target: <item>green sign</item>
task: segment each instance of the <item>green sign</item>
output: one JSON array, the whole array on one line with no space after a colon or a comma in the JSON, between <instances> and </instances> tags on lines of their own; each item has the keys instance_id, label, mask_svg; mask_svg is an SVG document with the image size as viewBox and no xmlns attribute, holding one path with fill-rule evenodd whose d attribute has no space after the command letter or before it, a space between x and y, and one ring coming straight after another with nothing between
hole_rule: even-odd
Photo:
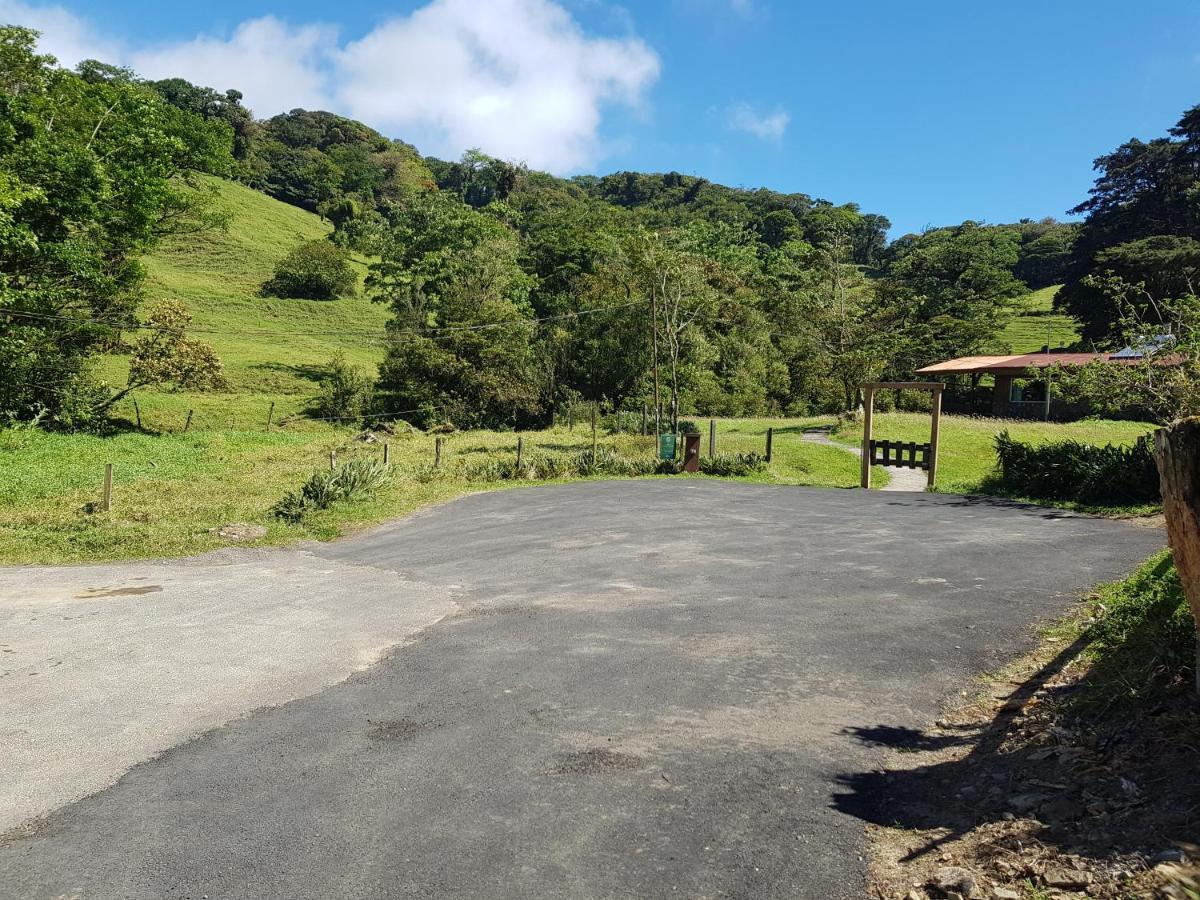
<instances>
[{"instance_id":1,"label":"green sign","mask_svg":"<svg viewBox=\"0 0 1200 900\"><path fill-rule=\"evenodd\" d=\"M665 460L673 460L676 455L676 434L661 434L659 437L659 449L660 459Z\"/></svg>"}]
</instances>

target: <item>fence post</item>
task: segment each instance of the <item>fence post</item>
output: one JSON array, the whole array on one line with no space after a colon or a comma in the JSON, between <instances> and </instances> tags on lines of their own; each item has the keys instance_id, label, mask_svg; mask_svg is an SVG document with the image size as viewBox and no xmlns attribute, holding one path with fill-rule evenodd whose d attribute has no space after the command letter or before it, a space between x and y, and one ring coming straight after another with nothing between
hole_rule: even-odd
<instances>
[{"instance_id":1,"label":"fence post","mask_svg":"<svg viewBox=\"0 0 1200 900\"><path fill-rule=\"evenodd\" d=\"M188 431L192 422L193 414L193 410L189 409L188 412L183 430L184 434Z\"/></svg>"},{"instance_id":2,"label":"fence post","mask_svg":"<svg viewBox=\"0 0 1200 900\"><path fill-rule=\"evenodd\" d=\"M435 439L435 457L434 464L435 468L440 468L442 460L442 437L438 435Z\"/></svg>"},{"instance_id":3,"label":"fence post","mask_svg":"<svg viewBox=\"0 0 1200 900\"><path fill-rule=\"evenodd\" d=\"M275 401L271 401L266 422L266 430L269 431L272 425L273 413L275 405Z\"/></svg>"},{"instance_id":4,"label":"fence post","mask_svg":"<svg viewBox=\"0 0 1200 900\"><path fill-rule=\"evenodd\" d=\"M136 425L140 430L142 427L142 422L140 414L140 408L136 398L131 398L135 412Z\"/></svg>"},{"instance_id":5,"label":"fence post","mask_svg":"<svg viewBox=\"0 0 1200 900\"><path fill-rule=\"evenodd\" d=\"M597 458L597 404L593 402L591 410L592 449L592 462L594 466Z\"/></svg>"},{"instance_id":6,"label":"fence post","mask_svg":"<svg viewBox=\"0 0 1200 900\"><path fill-rule=\"evenodd\" d=\"M648 414L647 405L643 403L642 411L641 434L643 437L647 435L647 430Z\"/></svg>"},{"instance_id":7,"label":"fence post","mask_svg":"<svg viewBox=\"0 0 1200 900\"><path fill-rule=\"evenodd\" d=\"M105 470L103 488L103 493L102 508L104 512L109 512L111 509L113 474L113 463L106 463Z\"/></svg>"},{"instance_id":8,"label":"fence post","mask_svg":"<svg viewBox=\"0 0 1200 900\"><path fill-rule=\"evenodd\" d=\"M942 390L940 386L932 391L930 453L928 458L927 485L928 489L932 490L934 486L937 472L939 434L942 399Z\"/></svg>"},{"instance_id":9,"label":"fence post","mask_svg":"<svg viewBox=\"0 0 1200 900\"><path fill-rule=\"evenodd\" d=\"M330 467L331 471L336 470L336 450L331 449L329 455L330 463Z\"/></svg>"},{"instance_id":10,"label":"fence post","mask_svg":"<svg viewBox=\"0 0 1200 900\"><path fill-rule=\"evenodd\" d=\"M523 449L523 437L518 435L516 453L516 466L519 472L522 463Z\"/></svg>"},{"instance_id":11,"label":"fence post","mask_svg":"<svg viewBox=\"0 0 1200 900\"><path fill-rule=\"evenodd\" d=\"M389 465L390 449L390 444L386 441L383 445L383 463L385 466Z\"/></svg>"},{"instance_id":12,"label":"fence post","mask_svg":"<svg viewBox=\"0 0 1200 900\"><path fill-rule=\"evenodd\" d=\"M567 405L568 427L568 431L573 431L574 420L573 419L573 401L569 400Z\"/></svg>"},{"instance_id":13,"label":"fence post","mask_svg":"<svg viewBox=\"0 0 1200 900\"><path fill-rule=\"evenodd\" d=\"M772 461L773 428L769 427L767 430L766 439L766 448L765 457L768 464Z\"/></svg>"},{"instance_id":14,"label":"fence post","mask_svg":"<svg viewBox=\"0 0 1200 900\"><path fill-rule=\"evenodd\" d=\"M716 447L716 422L715 418L710 418L709 441L709 455L710 459L715 457Z\"/></svg>"},{"instance_id":15,"label":"fence post","mask_svg":"<svg viewBox=\"0 0 1200 900\"><path fill-rule=\"evenodd\" d=\"M871 482L871 450L874 390L874 386L862 386L863 395L864 415L863 419L864 427L861 452L860 486L865 489L869 489Z\"/></svg>"}]
</instances>

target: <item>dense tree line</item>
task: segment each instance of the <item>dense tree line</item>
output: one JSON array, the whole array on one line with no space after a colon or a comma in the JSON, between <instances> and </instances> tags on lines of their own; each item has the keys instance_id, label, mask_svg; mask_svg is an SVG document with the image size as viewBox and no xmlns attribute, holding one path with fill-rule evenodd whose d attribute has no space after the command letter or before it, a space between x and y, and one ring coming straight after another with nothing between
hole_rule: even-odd
<instances>
[{"instance_id":1,"label":"dense tree line","mask_svg":"<svg viewBox=\"0 0 1200 900\"><path fill-rule=\"evenodd\" d=\"M113 344L141 302L139 258L163 233L220 224L197 172L236 178L283 201L314 211L333 223L332 243L372 259L365 293L393 310L375 401L386 411L415 410L414 419L500 427L543 423L575 399L704 414L801 413L852 408L862 379L904 378L931 360L997 349L997 333L1022 294L1066 281L1061 300L1098 336L1112 325L1087 276L1114 265L1127 274L1181 280L1191 276L1195 222L1185 176L1199 146L1191 112L1169 138L1146 145L1134 141L1097 163L1102 172L1082 226L1047 220L998 225L968 222L889 240L886 217L801 194L729 188L691 175L626 172L563 179L473 150L454 162L421 156L414 147L331 112L296 110L257 122L234 90L218 91L175 78L151 82L95 61L66 72L33 51L33 33L9 27L0 41L0 245L4 307L27 315L0 317L1 416L11 419L46 415L63 426L81 426L113 397L88 380L88 359ZM332 298L348 292L342 255L312 244L290 253L264 293ZM187 367L159 367L179 384L204 382Z\"/></svg>"},{"instance_id":2,"label":"dense tree line","mask_svg":"<svg viewBox=\"0 0 1200 900\"><path fill-rule=\"evenodd\" d=\"M1083 322L1085 338L1101 345L1121 340L1119 322L1130 314L1142 319L1147 312L1153 314L1152 298L1166 299L1195 295L1200 266L1200 204L1197 192L1200 181L1200 105L1187 111L1167 136L1146 142L1134 138L1094 162L1098 174L1089 198L1073 211L1086 216L1070 254L1064 286L1057 299L1060 306ZM1124 286L1114 289L1114 278Z\"/></svg>"},{"instance_id":3,"label":"dense tree line","mask_svg":"<svg viewBox=\"0 0 1200 900\"><path fill-rule=\"evenodd\" d=\"M0 28L0 420L39 420L62 427L91 427L101 421L120 394L95 382L89 363L134 321L144 275L139 259L162 235L215 226L220 216L195 173L226 175L231 170L233 133L227 124L186 113L122 70L91 61L68 73L35 52L36 33L21 28ZM150 313L153 328L134 341L130 385L170 382L185 386L212 386L221 382L219 365L208 347L186 339L187 311L164 304Z\"/></svg>"}]
</instances>

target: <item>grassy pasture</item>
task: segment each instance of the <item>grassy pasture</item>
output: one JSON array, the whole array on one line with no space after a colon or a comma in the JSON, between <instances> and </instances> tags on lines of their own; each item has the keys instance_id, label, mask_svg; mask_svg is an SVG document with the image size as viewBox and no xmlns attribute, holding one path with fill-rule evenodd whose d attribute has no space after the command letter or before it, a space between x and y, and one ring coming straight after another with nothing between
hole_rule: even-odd
<instances>
[{"instance_id":1,"label":"grassy pasture","mask_svg":"<svg viewBox=\"0 0 1200 900\"><path fill-rule=\"evenodd\" d=\"M1053 297L1060 287L1055 285L1032 292L1019 301L1018 311L1003 327L997 338L998 350L1007 350L1016 354L1038 352L1045 346L1048 334L1052 347L1069 346L1079 340L1079 325L1071 316L1053 312Z\"/></svg>"},{"instance_id":2,"label":"grassy pasture","mask_svg":"<svg viewBox=\"0 0 1200 900\"><path fill-rule=\"evenodd\" d=\"M1096 420L1062 423L955 416L943 416L941 420L937 490L955 493L979 492L996 464L994 445L995 436L1006 428L1016 440L1038 443L1073 439L1084 443L1128 445L1153 428L1150 424L1126 421ZM872 430L877 439L928 442L930 421L928 413L876 413ZM834 434L836 439L852 444L861 442L861 424L845 424Z\"/></svg>"},{"instance_id":3,"label":"grassy pasture","mask_svg":"<svg viewBox=\"0 0 1200 900\"><path fill-rule=\"evenodd\" d=\"M266 526L267 534L258 544L275 545L304 538L324 539L470 492L516 486L514 482L468 481L465 470L488 459L516 454L515 433L465 432L445 436L444 469L430 474L435 437L419 433L389 437L394 480L377 495L316 513L299 525L287 525L270 515L271 506L315 469L329 465L329 450L336 450L339 461L363 455L380 457L381 445L357 442L353 431L305 422L301 428L220 430L208 429L159 434L125 433L109 437L51 434L29 429L0 431L0 561L7 563L57 563L195 554L224 545L213 528L242 521ZM821 420L759 420L720 423L719 452L763 451L767 426L778 428L771 468L742 480L793 485L852 487L858 482L858 460L837 448L803 443L799 432ZM590 450L589 428L559 429L524 434L525 453ZM633 434L601 435L600 445L627 456L652 456L654 441ZM115 463L114 507L108 514L85 511L86 505L99 499L105 462Z\"/></svg>"},{"instance_id":4,"label":"grassy pasture","mask_svg":"<svg viewBox=\"0 0 1200 900\"><path fill-rule=\"evenodd\" d=\"M265 422L270 403L276 402L276 417L299 411L313 392L321 367L338 351L351 363L371 371L382 358L382 333L389 311L361 295L329 302L259 297L260 286L272 275L274 264L296 244L327 235L331 226L312 214L235 183L214 179L222 203L232 216L228 230L176 237L165 242L145 260L148 276L147 305L166 298L182 301L193 314L193 335L213 345L225 367L232 388L229 392L201 394L146 390L136 392L145 427L156 430L182 428L188 408L195 410L193 428L254 427ZM100 362L101 375L113 384L123 384L128 371L128 357L114 354ZM135 418L131 401L118 406L118 415ZM366 273L366 260L354 260L361 275Z\"/></svg>"}]
</instances>

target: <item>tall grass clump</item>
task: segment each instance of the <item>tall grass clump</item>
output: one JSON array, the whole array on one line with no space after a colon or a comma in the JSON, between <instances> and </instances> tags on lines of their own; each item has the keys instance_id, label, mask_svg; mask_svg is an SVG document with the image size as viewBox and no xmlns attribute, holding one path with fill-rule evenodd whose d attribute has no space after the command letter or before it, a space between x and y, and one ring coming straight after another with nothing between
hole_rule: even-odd
<instances>
[{"instance_id":1,"label":"tall grass clump","mask_svg":"<svg viewBox=\"0 0 1200 900\"><path fill-rule=\"evenodd\" d=\"M289 492L271 509L274 515L289 522L300 522L310 511L327 509L335 503L371 493L385 485L391 479L390 469L378 460L357 459L346 462L333 471L316 470L300 488Z\"/></svg>"},{"instance_id":2,"label":"tall grass clump","mask_svg":"<svg viewBox=\"0 0 1200 900\"><path fill-rule=\"evenodd\" d=\"M1193 668L1196 663L1196 634L1194 622L1169 551L1164 550L1154 556L1123 581L1103 586L1097 592L1093 601L1094 620L1083 633L1086 644L1085 653L1092 664L1086 688L1079 700L1086 706L1118 707L1130 704L1143 705L1166 692L1187 691L1194 680Z\"/></svg>"},{"instance_id":3,"label":"tall grass clump","mask_svg":"<svg viewBox=\"0 0 1200 900\"><path fill-rule=\"evenodd\" d=\"M1150 441L1143 436L1130 446L1097 446L1069 440L1036 445L1017 441L1004 431L995 437L998 466L994 485L1006 493L1033 498L1075 502L1098 506L1126 506L1160 502L1159 478Z\"/></svg>"}]
</instances>

